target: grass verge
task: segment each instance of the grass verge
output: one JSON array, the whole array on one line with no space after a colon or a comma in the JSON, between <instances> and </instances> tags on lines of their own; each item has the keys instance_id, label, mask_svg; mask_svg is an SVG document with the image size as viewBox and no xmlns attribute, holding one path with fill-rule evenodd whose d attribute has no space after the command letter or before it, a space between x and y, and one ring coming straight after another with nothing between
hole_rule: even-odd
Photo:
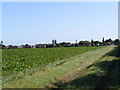
<instances>
[{"instance_id":1,"label":"grass verge","mask_svg":"<svg viewBox=\"0 0 120 90\"><path fill-rule=\"evenodd\" d=\"M119 67L120 62L120 58L116 58L117 52L119 50L115 49L109 53L105 55L101 58L100 57L99 61L94 64L90 67L84 70L84 73L78 75L77 78L76 78L73 80L71 80L66 83L64 83L58 82L54 84L55 86L55 87L59 88L57 87L62 88L101 88L101 90L104 88L111 88L115 89L120 88L120 81L119 77L120 73L120 65Z\"/></svg>"}]
</instances>

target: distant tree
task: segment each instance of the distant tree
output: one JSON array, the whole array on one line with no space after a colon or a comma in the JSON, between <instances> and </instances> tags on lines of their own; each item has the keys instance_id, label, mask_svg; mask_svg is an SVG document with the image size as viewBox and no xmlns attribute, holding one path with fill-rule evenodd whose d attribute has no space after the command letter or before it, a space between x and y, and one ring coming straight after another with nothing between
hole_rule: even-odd
<instances>
[{"instance_id":1,"label":"distant tree","mask_svg":"<svg viewBox=\"0 0 120 90\"><path fill-rule=\"evenodd\" d=\"M27 44L25 44L25 46L30 46Z\"/></svg>"},{"instance_id":2,"label":"distant tree","mask_svg":"<svg viewBox=\"0 0 120 90\"><path fill-rule=\"evenodd\" d=\"M1 41L1 44L3 44L3 41Z\"/></svg>"},{"instance_id":3,"label":"distant tree","mask_svg":"<svg viewBox=\"0 0 120 90\"><path fill-rule=\"evenodd\" d=\"M116 39L112 42L114 42L114 45L118 45L119 39Z\"/></svg>"},{"instance_id":4,"label":"distant tree","mask_svg":"<svg viewBox=\"0 0 120 90\"><path fill-rule=\"evenodd\" d=\"M12 49L13 47L13 45L9 45L8 48L8 49Z\"/></svg>"},{"instance_id":5,"label":"distant tree","mask_svg":"<svg viewBox=\"0 0 120 90\"><path fill-rule=\"evenodd\" d=\"M61 42L63 43L59 43L59 45L65 47L69 47L70 45L70 43L68 42Z\"/></svg>"},{"instance_id":6,"label":"distant tree","mask_svg":"<svg viewBox=\"0 0 120 90\"><path fill-rule=\"evenodd\" d=\"M90 46L90 42L88 41L84 41L84 42L86 46Z\"/></svg>"},{"instance_id":7,"label":"distant tree","mask_svg":"<svg viewBox=\"0 0 120 90\"><path fill-rule=\"evenodd\" d=\"M111 39L107 39L106 41L105 39L105 44L108 45L112 45L113 44L113 40Z\"/></svg>"},{"instance_id":8,"label":"distant tree","mask_svg":"<svg viewBox=\"0 0 120 90\"><path fill-rule=\"evenodd\" d=\"M79 41L79 45L82 46L84 45L83 41Z\"/></svg>"},{"instance_id":9,"label":"distant tree","mask_svg":"<svg viewBox=\"0 0 120 90\"><path fill-rule=\"evenodd\" d=\"M53 44L47 44L46 46L47 48L52 47L53 47Z\"/></svg>"},{"instance_id":10,"label":"distant tree","mask_svg":"<svg viewBox=\"0 0 120 90\"><path fill-rule=\"evenodd\" d=\"M26 44L22 47L27 48L31 48L31 46L27 44Z\"/></svg>"},{"instance_id":11,"label":"distant tree","mask_svg":"<svg viewBox=\"0 0 120 90\"><path fill-rule=\"evenodd\" d=\"M88 41L79 41L79 45L82 46L90 46L90 42Z\"/></svg>"},{"instance_id":12,"label":"distant tree","mask_svg":"<svg viewBox=\"0 0 120 90\"><path fill-rule=\"evenodd\" d=\"M92 38L91 42L91 46L94 46L94 42Z\"/></svg>"},{"instance_id":13,"label":"distant tree","mask_svg":"<svg viewBox=\"0 0 120 90\"><path fill-rule=\"evenodd\" d=\"M105 40L105 42L113 42L113 40L112 39L109 39Z\"/></svg>"}]
</instances>

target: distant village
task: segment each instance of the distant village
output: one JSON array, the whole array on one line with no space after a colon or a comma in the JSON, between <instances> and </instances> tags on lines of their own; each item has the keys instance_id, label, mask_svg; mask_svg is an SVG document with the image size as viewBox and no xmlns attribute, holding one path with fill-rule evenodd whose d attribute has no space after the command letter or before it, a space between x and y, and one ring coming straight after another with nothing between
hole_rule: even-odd
<instances>
[{"instance_id":1,"label":"distant village","mask_svg":"<svg viewBox=\"0 0 120 90\"><path fill-rule=\"evenodd\" d=\"M1 41L0 48L1 49L12 49L27 48L45 48L60 47L76 47L91 46L106 46L113 45L117 45L119 41L119 39L111 40L113 39L108 39L104 40L104 38L102 38L102 42L98 41L94 41L93 39L90 41L79 41L78 43L76 39L75 43L65 42L57 43L57 40L52 40L52 44L39 44L31 45L27 44L19 46L9 45L8 46L4 45L3 41Z\"/></svg>"}]
</instances>

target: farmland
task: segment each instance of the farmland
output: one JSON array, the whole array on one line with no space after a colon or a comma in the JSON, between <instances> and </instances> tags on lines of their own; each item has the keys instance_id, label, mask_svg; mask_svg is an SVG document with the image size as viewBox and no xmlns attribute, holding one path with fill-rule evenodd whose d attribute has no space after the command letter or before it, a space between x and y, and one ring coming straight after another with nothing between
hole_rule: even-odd
<instances>
[{"instance_id":1,"label":"farmland","mask_svg":"<svg viewBox=\"0 0 120 90\"><path fill-rule=\"evenodd\" d=\"M62 80L63 77L64 79L71 75L78 70L81 70L87 67L98 60L101 57L113 49L113 46L108 46L106 47L84 47L58 48L47 48L29 49L9 49L3 50L3 67L2 65L3 71L3 87L15 87L20 88L20 87L24 88L28 87L43 88L41 87L49 86L51 82L58 82L55 80ZM78 68L80 69L77 69Z\"/></svg>"},{"instance_id":2,"label":"farmland","mask_svg":"<svg viewBox=\"0 0 120 90\"><path fill-rule=\"evenodd\" d=\"M76 55L78 55L87 51L94 50L102 47L79 47L75 48L77 47L73 47L71 48L44 48L28 49L7 49L5 50L4 48L2 55L3 53L2 58L2 71L3 69L2 75L5 76L12 74L21 72L25 72L26 70L35 67L33 68L37 67L41 67L41 68L48 64L52 63L56 61L62 60L72 57Z\"/></svg>"}]
</instances>

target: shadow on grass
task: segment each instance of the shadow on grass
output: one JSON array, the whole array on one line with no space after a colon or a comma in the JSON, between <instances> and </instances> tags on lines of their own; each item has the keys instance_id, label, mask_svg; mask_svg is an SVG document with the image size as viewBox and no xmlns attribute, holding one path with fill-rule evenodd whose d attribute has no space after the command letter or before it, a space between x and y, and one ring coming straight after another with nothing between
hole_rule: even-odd
<instances>
[{"instance_id":1,"label":"shadow on grass","mask_svg":"<svg viewBox=\"0 0 120 90\"><path fill-rule=\"evenodd\" d=\"M85 74L82 76L66 83L57 82L53 84L55 85L55 86L59 88L120 88L120 77L119 79L120 73L120 53L118 56L119 51L120 52L118 48L116 47L115 49L105 55L106 56L110 56L119 57L115 60L109 61L105 61L99 62L93 65L91 66L93 67L88 68L87 72L89 73ZM96 68L91 68L94 67ZM97 72L96 70L97 68Z\"/></svg>"},{"instance_id":2,"label":"shadow on grass","mask_svg":"<svg viewBox=\"0 0 120 90\"><path fill-rule=\"evenodd\" d=\"M113 50L107 54L106 55L110 56L114 56L120 58L120 46L116 47L115 46L114 50Z\"/></svg>"}]
</instances>

